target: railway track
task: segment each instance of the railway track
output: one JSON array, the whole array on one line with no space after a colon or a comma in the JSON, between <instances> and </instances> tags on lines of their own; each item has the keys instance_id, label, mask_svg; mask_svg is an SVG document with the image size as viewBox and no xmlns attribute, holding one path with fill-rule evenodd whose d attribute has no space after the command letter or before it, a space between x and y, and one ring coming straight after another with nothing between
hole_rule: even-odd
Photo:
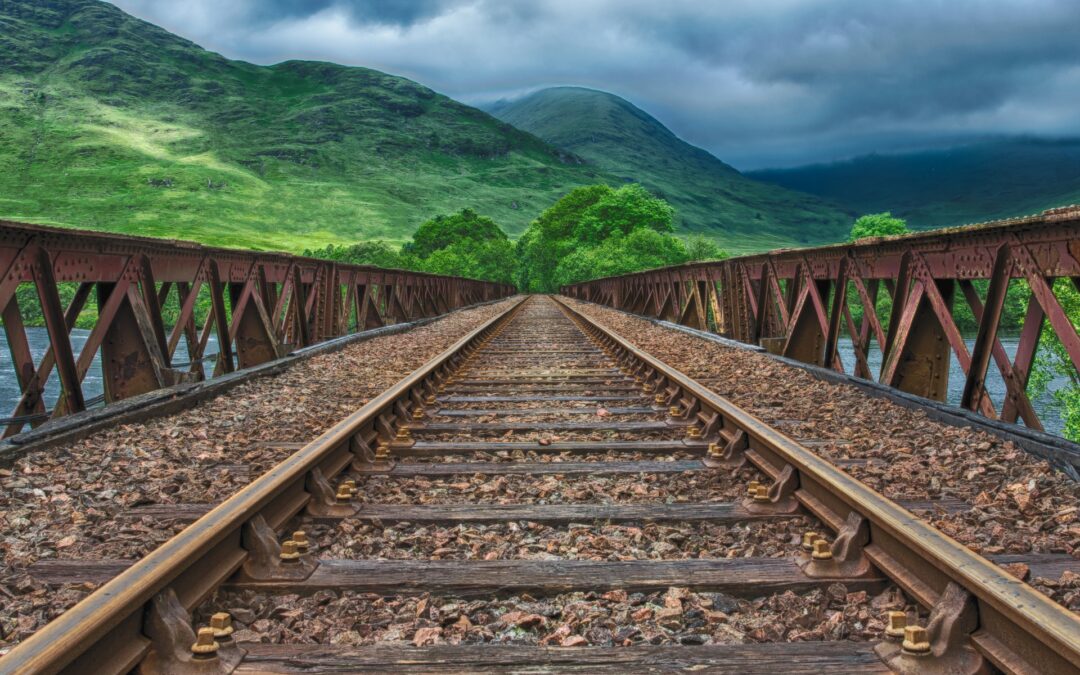
<instances>
[{"instance_id":1,"label":"railway track","mask_svg":"<svg viewBox=\"0 0 1080 675\"><path fill-rule=\"evenodd\" d=\"M96 592L0 659L0 672L242 672L397 671L713 669L735 672L1076 672L1080 657L1080 619L996 565L938 532L911 512L963 507L947 503L894 503L687 377L551 299L534 296L496 317L310 443L297 442L295 454L220 505L196 504L138 506L122 517L189 520L191 525L136 564L120 561L51 561L38 564L35 574L54 583L102 583ZM725 642L720 626L756 618L758 624L784 620L771 598L825 597L839 589L847 610L866 613L863 640ZM642 530L666 524L682 528L666 547L648 552L590 549L589 535L615 528ZM367 609L393 606L423 628L392 641L366 645ZM242 639L255 615L267 625L322 622L316 640L283 626L273 644ZM599 603L618 608L585 638L574 624ZM1030 567L1063 565L1059 558L1031 556ZM243 630L231 633L229 610L244 613ZM343 605L356 609L360 620L330 615ZM879 606L870 600L900 593L908 599ZM474 540L461 534L467 525L488 528ZM659 628L650 636L633 627L646 622ZM401 540L419 551L402 555ZM269 614L251 609L280 604Z\"/></svg>"}]
</instances>

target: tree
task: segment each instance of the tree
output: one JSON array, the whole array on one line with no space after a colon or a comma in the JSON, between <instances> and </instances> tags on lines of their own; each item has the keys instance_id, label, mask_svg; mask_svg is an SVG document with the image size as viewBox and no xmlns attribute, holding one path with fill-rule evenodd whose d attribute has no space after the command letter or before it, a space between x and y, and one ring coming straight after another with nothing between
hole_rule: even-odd
<instances>
[{"instance_id":1,"label":"tree","mask_svg":"<svg viewBox=\"0 0 1080 675\"><path fill-rule=\"evenodd\" d=\"M1050 391L1065 423L1063 435L1072 441L1080 441L1080 376L1064 346L1054 331L1044 329L1040 336L1040 342L1030 381L1031 390L1036 396ZM1054 285L1053 290L1074 328L1080 331L1080 291L1069 279L1057 279Z\"/></svg>"},{"instance_id":2,"label":"tree","mask_svg":"<svg viewBox=\"0 0 1080 675\"><path fill-rule=\"evenodd\" d=\"M722 260L730 257L728 253L722 249L713 241L702 235L698 234L686 238L684 243L686 248L688 261Z\"/></svg>"},{"instance_id":3,"label":"tree","mask_svg":"<svg viewBox=\"0 0 1080 675\"><path fill-rule=\"evenodd\" d=\"M324 249L305 250L302 255L352 264L375 266L383 268L407 268L400 254L389 242L378 240L361 242L347 246L339 245L327 245Z\"/></svg>"},{"instance_id":4,"label":"tree","mask_svg":"<svg viewBox=\"0 0 1080 675\"><path fill-rule=\"evenodd\" d=\"M514 246L503 231L493 220L467 208L453 214L436 216L422 224L415 233L412 241L402 246L401 259L408 268L420 271L507 283L513 283L514 273L517 266Z\"/></svg>"},{"instance_id":5,"label":"tree","mask_svg":"<svg viewBox=\"0 0 1080 675\"><path fill-rule=\"evenodd\" d=\"M422 259L426 258L436 251L468 241L482 242L492 240L508 240L507 236L492 219L478 214L470 208L466 208L454 214L440 215L423 223L414 234L412 241L403 245L401 252L414 255Z\"/></svg>"},{"instance_id":6,"label":"tree","mask_svg":"<svg viewBox=\"0 0 1080 675\"><path fill-rule=\"evenodd\" d=\"M574 189L537 218L519 240L517 249L519 262L518 285L520 289L535 292L552 292L569 279L581 280L655 266L687 261L687 252L682 243L669 234L673 229L674 209L662 199L653 196L639 185L633 184L614 189L604 184ZM624 247L648 240L660 248L657 256L638 255ZM645 235L630 236L640 230L654 233L657 237Z\"/></svg>"},{"instance_id":7,"label":"tree","mask_svg":"<svg viewBox=\"0 0 1080 675\"><path fill-rule=\"evenodd\" d=\"M905 220L891 216L890 212L863 215L856 220L849 235L848 241L853 242L859 239L870 237L902 235L909 232Z\"/></svg>"},{"instance_id":8,"label":"tree","mask_svg":"<svg viewBox=\"0 0 1080 675\"><path fill-rule=\"evenodd\" d=\"M616 233L628 234L634 229L645 228L664 233L672 233L675 210L667 202L648 193L640 184L630 184L602 195L597 201L584 210L574 229L574 236L583 243L597 244Z\"/></svg>"},{"instance_id":9,"label":"tree","mask_svg":"<svg viewBox=\"0 0 1080 675\"><path fill-rule=\"evenodd\" d=\"M624 274L641 270L685 263L688 259L686 248L678 238L647 228L635 228L627 236L617 231L595 247L579 247L560 261L555 272L555 287L603 277Z\"/></svg>"}]
</instances>

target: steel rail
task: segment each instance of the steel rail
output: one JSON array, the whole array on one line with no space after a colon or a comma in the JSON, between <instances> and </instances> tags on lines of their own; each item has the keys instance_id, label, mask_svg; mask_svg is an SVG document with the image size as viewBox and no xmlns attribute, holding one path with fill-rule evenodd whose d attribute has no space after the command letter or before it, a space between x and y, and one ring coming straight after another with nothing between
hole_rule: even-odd
<instances>
[{"instance_id":1,"label":"steel rail","mask_svg":"<svg viewBox=\"0 0 1080 675\"><path fill-rule=\"evenodd\" d=\"M0 658L0 674L74 672L128 672L148 651L149 639L142 633L145 610L156 595L167 588L175 590L182 604L190 610L241 567L249 552L243 547L242 530L249 521L261 515L272 528L278 529L304 508L312 496L305 491L305 479L316 468L330 479L352 463L355 438L370 443L379 433L380 417L385 430L388 417L397 416L398 421L415 405L417 390L433 391L438 382L462 362L483 340L508 322L527 299L522 299L471 332L193 523Z\"/></svg>"},{"instance_id":2,"label":"steel rail","mask_svg":"<svg viewBox=\"0 0 1080 675\"><path fill-rule=\"evenodd\" d=\"M872 563L928 609L934 607L952 581L974 596L978 617L977 629L971 635L972 644L997 667L1012 673L1076 673L1080 658L1080 619L1059 604L899 506L791 439L676 369L640 349L610 329L602 326L555 298L561 307L587 332L609 348L622 363L646 375L659 392L667 388L670 400L691 400L719 416L720 428L731 432L742 431L748 439L746 458L775 480L788 465L797 472L795 499L835 531L840 531L853 512L869 523L869 541L862 550ZM712 417L704 410L697 415L702 422Z\"/></svg>"}]
</instances>

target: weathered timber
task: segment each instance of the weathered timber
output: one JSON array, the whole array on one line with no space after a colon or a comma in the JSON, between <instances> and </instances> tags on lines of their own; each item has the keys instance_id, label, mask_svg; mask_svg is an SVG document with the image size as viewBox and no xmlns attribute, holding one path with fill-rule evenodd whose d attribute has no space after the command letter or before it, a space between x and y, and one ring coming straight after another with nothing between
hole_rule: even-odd
<instances>
[{"instance_id":1,"label":"weathered timber","mask_svg":"<svg viewBox=\"0 0 1080 675\"><path fill-rule=\"evenodd\" d=\"M861 590L880 591L885 583L883 578L837 579L824 580L808 578L794 561L784 559L742 558L729 560L628 561L622 562L571 560L420 561L412 560L323 560L307 579L299 581L226 584L232 587L271 592L310 594L322 590L362 592L385 594L445 593L467 597L522 593L556 594L584 590L622 589L632 592L647 592L679 586L702 591L722 592L738 597L759 597L788 591L803 592L838 582L845 584L850 592Z\"/></svg>"},{"instance_id":2,"label":"weathered timber","mask_svg":"<svg viewBox=\"0 0 1080 675\"><path fill-rule=\"evenodd\" d=\"M330 645L241 643L248 654L235 672L239 675L254 675L258 673L350 673L354 672L427 673L491 672L508 673L685 672L735 673L745 675L773 675L780 672L790 675L816 675L836 673L885 675L890 672L873 651L873 643L837 641L758 644L707 645L692 647L643 645L614 648L589 647L571 648L487 644L477 645L438 645L420 648L398 643L356 647Z\"/></svg>"},{"instance_id":3,"label":"weathered timber","mask_svg":"<svg viewBox=\"0 0 1080 675\"><path fill-rule=\"evenodd\" d=\"M331 521L349 518L387 522L446 523L526 521L552 524L580 522L708 522L724 524L753 520L794 517L790 515L750 512L740 503L682 503L664 504L642 503L590 504L448 504L414 505L360 503L356 514L314 518L320 521ZM144 517L162 521L191 522L206 514L213 506L206 504L148 504L131 508L121 513L120 518L136 519ZM927 510L944 513L955 513L969 510L970 506L958 499L899 501L901 505L911 511ZM513 473L532 473L523 470L515 463L489 463L488 467L514 469ZM585 467L588 463L579 463L581 475L597 475ZM532 465L559 468L559 463ZM655 464L675 464L659 462Z\"/></svg>"},{"instance_id":4,"label":"weathered timber","mask_svg":"<svg viewBox=\"0 0 1080 675\"><path fill-rule=\"evenodd\" d=\"M624 432L659 431L669 431L676 427L687 426L687 422L648 421L638 422L600 422L574 421L573 422L491 423L431 423L420 426L412 426L413 435L449 433L472 433L517 431L521 432L542 431L601 431Z\"/></svg>"},{"instance_id":5,"label":"weathered timber","mask_svg":"<svg viewBox=\"0 0 1080 675\"><path fill-rule=\"evenodd\" d=\"M519 416L523 417L545 415L597 415L597 409L592 407L578 408L550 408L498 409L484 409L436 410L430 412L433 416L456 417L503 416ZM606 413L612 415L655 414L655 409L648 407L610 407L605 409Z\"/></svg>"},{"instance_id":6,"label":"weathered timber","mask_svg":"<svg viewBox=\"0 0 1080 675\"><path fill-rule=\"evenodd\" d=\"M534 442L435 442L417 441L414 446L407 448L394 448L392 454L401 457L413 457L436 456L446 454L512 451L518 450L549 454L567 453L572 454L583 454L613 452L622 452L668 454L676 451L705 452L708 444L658 440L660 441L609 441L555 442L545 445Z\"/></svg>"},{"instance_id":7,"label":"weathered timber","mask_svg":"<svg viewBox=\"0 0 1080 675\"><path fill-rule=\"evenodd\" d=\"M306 592L334 587L339 582L342 589L383 593L443 592L462 593L503 592L563 592L574 589L618 588L643 590L690 585L701 590L707 589L735 594L743 574L745 583L766 583L759 592L744 591L754 597L771 593L810 588L815 580L806 578L793 560L773 558L741 558L656 561L600 562L576 560L424 561L410 560L362 560L358 561L324 560L310 579L314 585L296 589ZM130 567L133 562L125 560L39 560L28 569L29 574L39 582L56 585L106 582ZM1058 579L1065 570L1080 574L1080 561L1067 554L1009 554L986 556L994 564L1024 563L1030 567L1030 578ZM434 578L436 586L427 585Z\"/></svg>"}]
</instances>

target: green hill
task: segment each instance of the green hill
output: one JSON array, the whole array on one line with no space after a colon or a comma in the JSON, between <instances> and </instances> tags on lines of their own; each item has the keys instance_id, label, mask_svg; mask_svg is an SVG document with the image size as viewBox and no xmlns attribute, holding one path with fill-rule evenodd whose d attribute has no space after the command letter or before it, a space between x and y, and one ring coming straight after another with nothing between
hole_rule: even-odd
<instances>
[{"instance_id":1,"label":"green hill","mask_svg":"<svg viewBox=\"0 0 1080 675\"><path fill-rule=\"evenodd\" d=\"M755 178L834 200L859 213L887 211L908 219L910 226L922 229L955 225L1028 214L1059 206L1080 203L1080 139L1040 140L1020 138L973 144L942 150L893 155L870 155L842 162L754 172L747 174Z\"/></svg>"},{"instance_id":2,"label":"green hill","mask_svg":"<svg viewBox=\"0 0 1080 675\"><path fill-rule=\"evenodd\" d=\"M558 87L545 89L513 101L502 101L486 107L493 115L548 142L584 158L625 181L638 181L676 206L680 229L704 233L721 241L729 250L740 251L841 240L850 228L852 215L818 198L750 180L709 153L678 138L653 117L616 95L584 88Z\"/></svg>"},{"instance_id":3,"label":"green hill","mask_svg":"<svg viewBox=\"0 0 1080 675\"><path fill-rule=\"evenodd\" d=\"M155 236L190 238L216 245L296 249L374 238L405 239L424 219L471 205L517 234L546 207L575 186L609 179L594 167L476 109L451 100L409 80L368 69L313 62L287 62L267 67L229 60L96 0L0 0L0 181L0 217Z\"/></svg>"}]
</instances>

